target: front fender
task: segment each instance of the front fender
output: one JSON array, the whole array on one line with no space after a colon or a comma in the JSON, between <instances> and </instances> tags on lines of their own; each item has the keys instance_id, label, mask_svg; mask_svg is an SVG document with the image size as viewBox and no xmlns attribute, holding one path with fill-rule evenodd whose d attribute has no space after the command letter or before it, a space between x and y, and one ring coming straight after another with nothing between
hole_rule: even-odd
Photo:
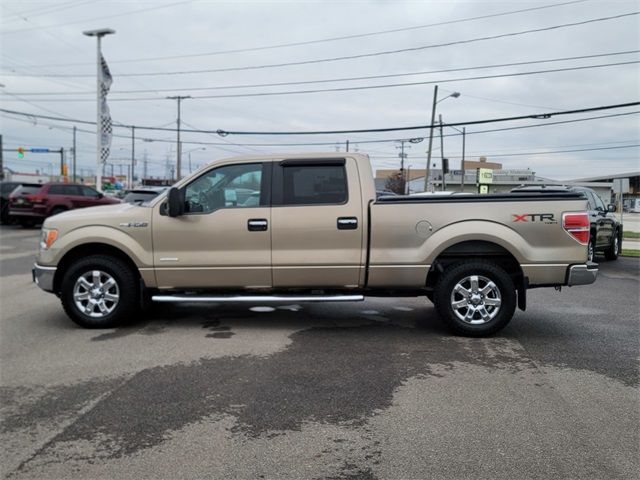
<instances>
[{"instance_id":1,"label":"front fender","mask_svg":"<svg viewBox=\"0 0 640 480\"><path fill-rule=\"evenodd\" d=\"M151 231L148 229L126 232L114 227L93 225L93 226L80 227L66 233L56 240L48 250L40 252L37 262L41 265L48 266L56 266L65 255L74 248L82 245L96 243L109 245L123 251L135 264L138 268L153 267L153 257L151 245Z\"/></svg>"}]
</instances>

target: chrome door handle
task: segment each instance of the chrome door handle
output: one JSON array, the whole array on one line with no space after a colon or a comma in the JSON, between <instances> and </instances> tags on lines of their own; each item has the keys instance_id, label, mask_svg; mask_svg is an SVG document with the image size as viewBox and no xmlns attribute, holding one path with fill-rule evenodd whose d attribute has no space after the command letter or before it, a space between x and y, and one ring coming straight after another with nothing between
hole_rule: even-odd
<instances>
[{"instance_id":1,"label":"chrome door handle","mask_svg":"<svg viewBox=\"0 0 640 480\"><path fill-rule=\"evenodd\" d=\"M268 221L265 219L249 219L248 222L248 230L251 231L266 231L268 228Z\"/></svg>"},{"instance_id":2,"label":"chrome door handle","mask_svg":"<svg viewBox=\"0 0 640 480\"><path fill-rule=\"evenodd\" d=\"M339 217L337 220L337 228L343 230L350 230L357 229L358 227L358 219L355 217Z\"/></svg>"}]
</instances>

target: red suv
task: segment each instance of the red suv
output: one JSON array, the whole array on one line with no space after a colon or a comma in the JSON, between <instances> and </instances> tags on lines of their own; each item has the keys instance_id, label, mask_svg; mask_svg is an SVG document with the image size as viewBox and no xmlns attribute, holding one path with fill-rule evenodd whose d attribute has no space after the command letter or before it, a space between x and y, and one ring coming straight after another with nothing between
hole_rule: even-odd
<instances>
[{"instance_id":1,"label":"red suv","mask_svg":"<svg viewBox=\"0 0 640 480\"><path fill-rule=\"evenodd\" d=\"M9 198L9 213L16 221L24 226L32 226L43 221L47 217L72 209L120 203L118 199L107 197L90 187L78 184L62 183L47 183L40 186L23 185L12 192Z\"/></svg>"}]
</instances>

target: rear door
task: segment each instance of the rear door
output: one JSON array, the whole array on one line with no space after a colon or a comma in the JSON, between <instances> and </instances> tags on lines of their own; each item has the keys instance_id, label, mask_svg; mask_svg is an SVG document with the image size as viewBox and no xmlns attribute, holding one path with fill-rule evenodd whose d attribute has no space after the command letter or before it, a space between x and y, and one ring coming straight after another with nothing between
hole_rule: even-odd
<instances>
[{"instance_id":1,"label":"rear door","mask_svg":"<svg viewBox=\"0 0 640 480\"><path fill-rule=\"evenodd\" d=\"M361 189L355 159L287 160L274 163L273 170L272 207L272 274L274 287L358 287L361 270L361 254L363 246Z\"/></svg>"},{"instance_id":2,"label":"rear door","mask_svg":"<svg viewBox=\"0 0 640 480\"><path fill-rule=\"evenodd\" d=\"M98 191L90 187L82 185L83 186L77 186L81 193L81 198L77 199L77 202L83 206L81 207L87 207L101 205L105 204L105 202L101 201L101 197Z\"/></svg>"}]
</instances>

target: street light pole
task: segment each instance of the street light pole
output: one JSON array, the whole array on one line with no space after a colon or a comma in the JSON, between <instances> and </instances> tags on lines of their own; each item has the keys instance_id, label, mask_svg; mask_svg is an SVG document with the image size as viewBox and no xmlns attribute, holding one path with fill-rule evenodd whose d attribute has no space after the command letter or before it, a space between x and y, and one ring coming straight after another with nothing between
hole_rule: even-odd
<instances>
[{"instance_id":1,"label":"street light pole","mask_svg":"<svg viewBox=\"0 0 640 480\"><path fill-rule=\"evenodd\" d=\"M434 91L432 107L430 127L429 137L429 141L427 153L427 161L425 175L424 187L424 191L427 192L429 188L429 180L430 166L432 154L433 136L434 125L437 100L438 90L438 85L434 85Z\"/></svg>"},{"instance_id":2,"label":"street light pole","mask_svg":"<svg viewBox=\"0 0 640 480\"><path fill-rule=\"evenodd\" d=\"M445 100L450 97L454 98L458 98L461 94L457 91L453 92L446 97L439 100L437 99L438 93L438 85L434 85L434 93L432 107L432 111L430 127L429 138L429 144L427 154L427 162L425 174L425 180L424 187L425 193L429 188L429 182L430 166L432 154L433 133L435 126L435 115L437 102L438 103Z\"/></svg>"},{"instance_id":3,"label":"street light pole","mask_svg":"<svg viewBox=\"0 0 640 480\"><path fill-rule=\"evenodd\" d=\"M181 176L181 144L180 139L181 117L181 100L192 98L189 96L170 96L166 98L168 99L177 100L177 151L176 174L176 180L180 180Z\"/></svg>"},{"instance_id":4,"label":"street light pole","mask_svg":"<svg viewBox=\"0 0 640 480\"><path fill-rule=\"evenodd\" d=\"M102 150L102 117L101 113L102 105L102 93L101 88L103 81L102 75L101 54L101 40L103 36L116 33L114 29L105 28L101 29L84 31L83 34L91 37L95 36L97 40L97 53L96 58L97 70L96 81L97 79L96 124L97 150L96 154L97 162L96 184L96 188L99 192L102 187L102 178L101 174L102 162L101 156Z\"/></svg>"},{"instance_id":5,"label":"street light pole","mask_svg":"<svg viewBox=\"0 0 640 480\"><path fill-rule=\"evenodd\" d=\"M135 126L132 126L131 129L132 130L131 135L132 144L131 149L131 170L130 183L129 187L133 189L134 175L134 171L136 162L135 157Z\"/></svg>"}]
</instances>

